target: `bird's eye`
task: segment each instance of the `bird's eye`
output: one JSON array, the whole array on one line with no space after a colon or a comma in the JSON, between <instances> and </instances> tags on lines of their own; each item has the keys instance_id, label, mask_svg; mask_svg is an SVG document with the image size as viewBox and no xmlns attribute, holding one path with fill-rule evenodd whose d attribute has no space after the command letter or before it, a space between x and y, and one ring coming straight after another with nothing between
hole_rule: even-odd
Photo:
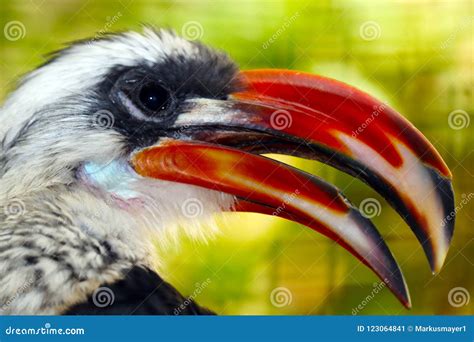
<instances>
[{"instance_id":1,"label":"bird's eye","mask_svg":"<svg viewBox=\"0 0 474 342\"><path fill-rule=\"evenodd\" d=\"M141 106L145 109L151 112L163 111L167 109L170 104L171 100L169 91L160 85L154 82L152 83L148 83L142 86L139 92L138 97Z\"/></svg>"},{"instance_id":2,"label":"bird's eye","mask_svg":"<svg viewBox=\"0 0 474 342\"><path fill-rule=\"evenodd\" d=\"M117 80L112 88L109 96L112 101L119 106L126 112L137 119L144 121L150 121L160 123L171 118L174 111L177 105L177 100L175 94L170 90L159 80L155 79L145 72L132 70L124 74Z\"/></svg>"}]
</instances>

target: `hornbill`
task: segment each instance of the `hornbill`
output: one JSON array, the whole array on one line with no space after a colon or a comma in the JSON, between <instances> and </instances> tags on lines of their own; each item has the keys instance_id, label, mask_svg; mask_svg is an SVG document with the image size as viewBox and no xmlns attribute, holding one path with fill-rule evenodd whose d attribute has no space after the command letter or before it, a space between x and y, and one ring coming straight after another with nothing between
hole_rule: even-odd
<instances>
[{"instance_id":1,"label":"hornbill","mask_svg":"<svg viewBox=\"0 0 474 342\"><path fill-rule=\"evenodd\" d=\"M450 171L430 142L407 120L386 104L355 88L335 80L302 72L270 69L242 71L224 54L195 41L189 41L168 30L147 27L142 33L132 32L118 33L76 42L53 54L47 62L27 75L12 94L8 96L0 112L0 274L0 304L2 314L172 314L180 307L179 314L209 314L213 313L183 296L156 273L155 241L173 241L180 229L194 237L207 236L213 231L212 216L221 211L246 211L278 216L300 223L327 236L346 249L372 270L407 308L411 306L409 293L401 271L385 242L370 220L336 188L317 177L261 154L276 153L321 161L360 179L381 194L409 225L420 242L434 273L439 271L447 254L454 228L453 194ZM114 298L112 306L97 305L98 290L106 288ZM199 215L187 213L189 203L198 207Z\"/></svg>"}]
</instances>

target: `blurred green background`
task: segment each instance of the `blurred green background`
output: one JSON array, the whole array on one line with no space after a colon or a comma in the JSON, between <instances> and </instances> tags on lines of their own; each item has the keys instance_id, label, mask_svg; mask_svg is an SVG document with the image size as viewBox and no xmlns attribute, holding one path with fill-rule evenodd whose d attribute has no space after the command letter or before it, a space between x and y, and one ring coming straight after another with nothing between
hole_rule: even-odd
<instances>
[{"instance_id":1,"label":"blurred green background","mask_svg":"<svg viewBox=\"0 0 474 342\"><path fill-rule=\"evenodd\" d=\"M326 238L298 225L277 218L248 214L230 214L220 219L223 234L206 244L185 240L179 248L169 247L162 275L185 294L195 295L196 301L224 314L474 314L474 294L474 200L473 122L473 46L474 14L472 1L286 1L243 1L63 0L0 0L0 24L4 32L0 36L0 100L13 88L19 77L42 62L46 53L61 48L65 42L100 35L104 32L139 28L142 22L171 28L191 39L196 38L228 52L242 68L275 67L305 70L336 78L364 89L392 105L412 121L438 149L453 172L457 203L466 202L460 206L453 243L444 268L438 276L432 276L419 244L405 223L379 196L362 183L319 163L288 158L284 159L318 175L335 184L357 205L367 198L375 198L382 204L381 213L372 219L385 238L404 271L412 295L413 309L406 311L386 288L376 292L377 278L346 251ZM360 304L362 309L354 310Z\"/></svg>"}]
</instances>

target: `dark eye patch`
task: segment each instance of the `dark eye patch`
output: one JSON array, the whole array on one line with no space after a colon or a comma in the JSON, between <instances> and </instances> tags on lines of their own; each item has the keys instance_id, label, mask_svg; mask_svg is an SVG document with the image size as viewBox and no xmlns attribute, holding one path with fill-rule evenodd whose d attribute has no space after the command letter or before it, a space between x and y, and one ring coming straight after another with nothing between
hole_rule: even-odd
<instances>
[{"instance_id":1,"label":"dark eye patch","mask_svg":"<svg viewBox=\"0 0 474 342\"><path fill-rule=\"evenodd\" d=\"M131 150L153 144L161 137L169 135L168 131L181 112L188 110L186 103L187 99L198 98L227 99L227 95L241 88L237 78L237 66L224 54L198 43L194 43L198 52L192 56L172 55L166 56L152 65L148 62L132 66L118 65L112 69L97 86L94 90L96 99L91 104L90 112L94 113L100 110L110 111L114 116L113 129L127 138L127 147Z\"/></svg>"},{"instance_id":2,"label":"dark eye patch","mask_svg":"<svg viewBox=\"0 0 474 342\"><path fill-rule=\"evenodd\" d=\"M154 77L153 73L145 70L137 69L132 69L120 76L111 89L109 96L114 103L119 106L124 113L137 120L145 122L149 121L157 123L168 121L175 111L177 106L177 100L174 92L167 87L162 81Z\"/></svg>"}]
</instances>

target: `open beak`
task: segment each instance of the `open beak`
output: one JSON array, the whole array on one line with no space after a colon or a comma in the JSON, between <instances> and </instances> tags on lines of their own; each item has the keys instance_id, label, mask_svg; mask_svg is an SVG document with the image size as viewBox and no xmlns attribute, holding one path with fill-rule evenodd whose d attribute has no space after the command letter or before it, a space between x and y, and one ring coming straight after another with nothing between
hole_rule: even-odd
<instances>
[{"instance_id":1,"label":"open beak","mask_svg":"<svg viewBox=\"0 0 474 342\"><path fill-rule=\"evenodd\" d=\"M258 155L264 153L277 153L318 160L342 170L364 181L382 195L399 213L409 225L424 248L433 272L439 271L446 256L454 228L454 204L450 172L441 157L424 136L409 122L389 106L346 84L319 76L286 70L255 70L241 73L238 78L238 90L226 100L206 99L188 100L185 108L168 133L174 139L165 139L158 144L137 152L131 162L137 173L144 176L192 184L232 194L237 197L236 210L259 212L282 217L301 223L330 237L360 259L380 277L405 306L410 307L409 294L401 272L391 253L375 227L336 188L320 179L284 164Z\"/></svg>"}]
</instances>

